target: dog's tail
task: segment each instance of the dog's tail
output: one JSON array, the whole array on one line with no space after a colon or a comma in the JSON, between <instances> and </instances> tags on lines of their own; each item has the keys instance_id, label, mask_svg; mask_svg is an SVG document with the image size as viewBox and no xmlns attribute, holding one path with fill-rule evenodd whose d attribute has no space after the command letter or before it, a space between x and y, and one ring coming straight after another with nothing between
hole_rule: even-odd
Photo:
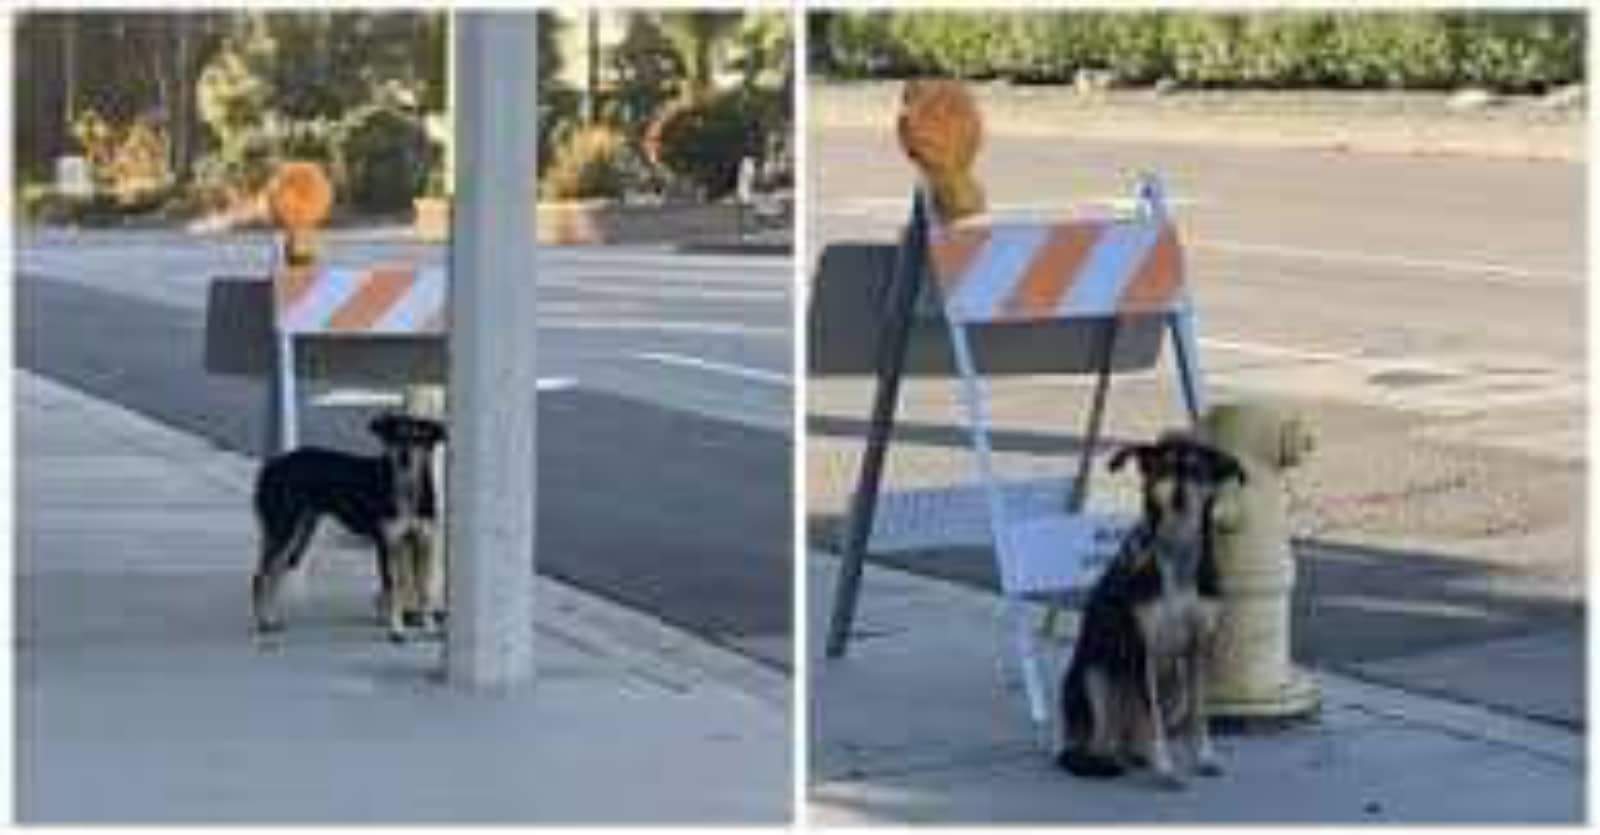
<instances>
[{"instance_id":1,"label":"dog's tail","mask_svg":"<svg viewBox=\"0 0 1600 835\"><path fill-rule=\"evenodd\" d=\"M1124 773L1124 767L1112 759L1075 748L1066 748L1057 755L1056 762L1059 767L1079 777L1100 778L1109 778L1118 776Z\"/></svg>"}]
</instances>

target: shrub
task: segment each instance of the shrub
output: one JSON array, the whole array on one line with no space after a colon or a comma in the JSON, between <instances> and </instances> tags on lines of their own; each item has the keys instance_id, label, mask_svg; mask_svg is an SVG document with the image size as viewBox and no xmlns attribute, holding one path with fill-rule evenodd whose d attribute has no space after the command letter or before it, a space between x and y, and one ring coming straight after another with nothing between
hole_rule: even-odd
<instances>
[{"instance_id":1,"label":"shrub","mask_svg":"<svg viewBox=\"0 0 1600 835\"><path fill-rule=\"evenodd\" d=\"M1231 79L1236 61L1235 49L1238 18L1232 15L1177 15L1169 21L1165 35L1167 46L1171 59L1174 78L1187 84L1204 86L1222 83Z\"/></svg>"},{"instance_id":2,"label":"shrub","mask_svg":"<svg viewBox=\"0 0 1600 835\"><path fill-rule=\"evenodd\" d=\"M689 181L706 199L717 199L735 189L740 159L747 156L762 160L768 147L768 136L784 122L785 103L778 93L760 88L739 88L713 94L702 101L669 107L654 130L652 153L655 159L675 175Z\"/></svg>"},{"instance_id":3,"label":"shrub","mask_svg":"<svg viewBox=\"0 0 1600 835\"><path fill-rule=\"evenodd\" d=\"M926 74L973 78L1000 77L1026 81L1067 81L1079 67L1107 69L1124 82L1151 82L1166 75L1197 86L1303 87L1310 86L1439 88L1471 84L1511 91L1536 90L1584 78L1584 18L1582 12L1361 11L1183 12L837 12L826 15L815 48L829 57L823 65L842 76Z\"/></svg>"},{"instance_id":4,"label":"shrub","mask_svg":"<svg viewBox=\"0 0 1600 835\"><path fill-rule=\"evenodd\" d=\"M1526 13L1485 11L1459 14L1454 26L1455 58L1463 83L1517 90L1531 90L1584 79L1584 37L1581 25L1573 25L1573 14L1556 12Z\"/></svg>"},{"instance_id":5,"label":"shrub","mask_svg":"<svg viewBox=\"0 0 1600 835\"><path fill-rule=\"evenodd\" d=\"M439 151L430 141L420 120L396 109L385 107L370 107L357 110L346 120L339 154L344 172L344 188L349 204L363 211L386 212L409 208L414 197L425 190L428 173L433 166Z\"/></svg>"},{"instance_id":6,"label":"shrub","mask_svg":"<svg viewBox=\"0 0 1600 835\"><path fill-rule=\"evenodd\" d=\"M541 194L547 198L561 200L622 197L628 184L628 150L626 140L618 130L607 126L597 125L573 131L557 152L541 182Z\"/></svg>"},{"instance_id":7,"label":"shrub","mask_svg":"<svg viewBox=\"0 0 1600 835\"><path fill-rule=\"evenodd\" d=\"M1002 54L1007 34L1006 15L940 11L936 12L898 13L891 17L888 30L897 40L912 72L949 75L964 78L991 77L997 73L996 57Z\"/></svg>"},{"instance_id":8,"label":"shrub","mask_svg":"<svg viewBox=\"0 0 1600 835\"><path fill-rule=\"evenodd\" d=\"M97 191L114 196L118 201L130 204L138 202L150 193L165 189L171 178L168 163L168 138L165 130L148 119L138 118L125 125L113 124L91 109L81 112L72 124L72 131L92 170Z\"/></svg>"},{"instance_id":9,"label":"shrub","mask_svg":"<svg viewBox=\"0 0 1600 835\"><path fill-rule=\"evenodd\" d=\"M824 48L813 47L821 59L821 64L837 74L846 77L868 77L876 75L899 75L907 61L898 49L899 44L889 31L890 14L882 11L836 11L813 14L812 19L822 24L813 29L813 43Z\"/></svg>"},{"instance_id":10,"label":"shrub","mask_svg":"<svg viewBox=\"0 0 1600 835\"><path fill-rule=\"evenodd\" d=\"M540 172L545 171L556 156L556 151L572 133L582 127L580 95L578 91L565 85L552 83L541 85L537 119L537 162Z\"/></svg>"},{"instance_id":11,"label":"shrub","mask_svg":"<svg viewBox=\"0 0 1600 835\"><path fill-rule=\"evenodd\" d=\"M1451 42L1445 20L1439 14L1410 12L1360 13L1333 13L1325 42L1321 81L1334 86L1435 88L1450 85L1454 77Z\"/></svg>"},{"instance_id":12,"label":"shrub","mask_svg":"<svg viewBox=\"0 0 1600 835\"><path fill-rule=\"evenodd\" d=\"M1331 31L1329 15L1321 13L1293 12L1285 13L1249 13L1240 20L1237 31L1238 45L1235 55L1236 63L1230 70L1231 83L1262 87L1294 87L1321 83L1327 80L1327 48Z\"/></svg>"}]
</instances>

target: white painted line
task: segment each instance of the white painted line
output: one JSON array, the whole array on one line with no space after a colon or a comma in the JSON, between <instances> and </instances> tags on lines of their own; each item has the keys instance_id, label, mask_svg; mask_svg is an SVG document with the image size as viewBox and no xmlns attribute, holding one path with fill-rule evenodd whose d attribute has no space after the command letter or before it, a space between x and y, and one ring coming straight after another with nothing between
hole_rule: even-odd
<instances>
[{"instance_id":1,"label":"white painted line","mask_svg":"<svg viewBox=\"0 0 1600 835\"><path fill-rule=\"evenodd\" d=\"M555 331L567 330L574 331L597 330L632 331L729 336L743 336L788 339L790 335L790 328L778 326L761 326L706 322L683 321L679 322L643 319L556 319L538 322L539 328Z\"/></svg>"},{"instance_id":2,"label":"white painted line","mask_svg":"<svg viewBox=\"0 0 1600 835\"><path fill-rule=\"evenodd\" d=\"M1259 356L1310 362L1353 363L1373 363L1376 358L1359 354L1309 350L1293 348L1263 343L1211 337L1200 337L1197 341L1204 347Z\"/></svg>"},{"instance_id":3,"label":"white painted line","mask_svg":"<svg viewBox=\"0 0 1600 835\"><path fill-rule=\"evenodd\" d=\"M1515 285L1537 284L1567 286L1577 284L1582 276L1562 271L1537 270L1484 261L1466 261L1426 258L1376 253L1364 253L1223 240L1203 239L1192 244L1195 249L1207 249L1244 254L1266 255L1287 258L1366 264L1399 268L1470 274L1492 281Z\"/></svg>"},{"instance_id":4,"label":"white painted line","mask_svg":"<svg viewBox=\"0 0 1600 835\"><path fill-rule=\"evenodd\" d=\"M680 269L696 267L713 269L770 270L780 273L787 273L786 259L767 255L740 255L684 254L665 249L658 251L604 251L594 248L574 248L567 250L557 247L541 247L540 259L563 264L611 264L673 268Z\"/></svg>"},{"instance_id":5,"label":"white painted line","mask_svg":"<svg viewBox=\"0 0 1600 835\"><path fill-rule=\"evenodd\" d=\"M660 352L644 352L632 354L636 358L663 364L691 368L738 377L764 383L786 387L792 385L792 379L787 375L766 370L702 359L690 356Z\"/></svg>"},{"instance_id":6,"label":"white painted line","mask_svg":"<svg viewBox=\"0 0 1600 835\"><path fill-rule=\"evenodd\" d=\"M788 290L781 286L768 289L726 289L687 285L680 283L664 285L616 284L595 282L540 279L541 287L558 287L571 290L581 295L635 297L665 299L686 298L701 300L758 301L785 301L788 297Z\"/></svg>"},{"instance_id":7,"label":"white painted line","mask_svg":"<svg viewBox=\"0 0 1600 835\"><path fill-rule=\"evenodd\" d=\"M536 380L536 391L544 392L551 391L560 391L575 388L579 382L573 377L541 377Z\"/></svg>"},{"instance_id":8,"label":"white painted line","mask_svg":"<svg viewBox=\"0 0 1600 835\"><path fill-rule=\"evenodd\" d=\"M592 285L604 283L689 286L710 285L745 285L754 287L777 288L787 287L791 276L775 271L742 270L734 274L708 272L702 268L689 269L673 266L659 266L649 272L620 272L617 266L582 264L571 264L551 269L552 278L540 278L541 283L566 283Z\"/></svg>"},{"instance_id":9,"label":"white painted line","mask_svg":"<svg viewBox=\"0 0 1600 835\"><path fill-rule=\"evenodd\" d=\"M351 388L340 388L331 390L311 398L311 402L318 407L335 408L383 407L398 407L404 404L404 396L400 391ZM539 377L536 382L536 391L559 391L577 387L577 379L570 377Z\"/></svg>"},{"instance_id":10,"label":"white painted line","mask_svg":"<svg viewBox=\"0 0 1600 835\"><path fill-rule=\"evenodd\" d=\"M383 406L398 407L403 403L403 395L397 391L385 391L366 389L340 388L332 390L312 398L312 403L318 407L335 408L350 408Z\"/></svg>"}]
</instances>

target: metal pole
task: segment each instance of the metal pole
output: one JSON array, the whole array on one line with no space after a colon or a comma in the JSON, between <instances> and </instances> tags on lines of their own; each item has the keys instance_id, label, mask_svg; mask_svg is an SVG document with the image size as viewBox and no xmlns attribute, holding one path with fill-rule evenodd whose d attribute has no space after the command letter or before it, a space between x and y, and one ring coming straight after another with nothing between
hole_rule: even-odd
<instances>
[{"instance_id":1,"label":"metal pole","mask_svg":"<svg viewBox=\"0 0 1600 835\"><path fill-rule=\"evenodd\" d=\"M535 458L534 271L536 251L533 208L536 173L536 15L532 12L462 12L456 13L456 181L451 250L449 408L453 434L448 465L451 501L448 531L450 620L445 648L446 673L450 682L475 689L506 689L530 681L533 671Z\"/></svg>"}]
</instances>

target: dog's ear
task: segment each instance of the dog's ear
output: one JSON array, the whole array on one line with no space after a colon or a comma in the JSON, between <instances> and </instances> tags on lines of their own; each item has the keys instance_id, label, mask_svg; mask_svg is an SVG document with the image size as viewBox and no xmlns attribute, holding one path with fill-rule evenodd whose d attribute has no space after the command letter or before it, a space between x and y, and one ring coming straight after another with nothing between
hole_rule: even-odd
<instances>
[{"instance_id":1,"label":"dog's ear","mask_svg":"<svg viewBox=\"0 0 1600 835\"><path fill-rule=\"evenodd\" d=\"M1142 470L1145 456L1149 450L1149 446L1144 444L1132 444L1118 449L1112 456L1108 463L1108 469L1113 472L1119 471L1130 455L1138 457Z\"/></svg>"},{"instance_id":2,"label":"dog's ear","mask_svg":"<svg viewBox=\"0 0 1600 835\"><path fill-rule=\"evenodd\" d=\"M1211 447L1205 447L1206 452L1209 460L1214 482L1220 484L1230 479L1236 480L1241 486L1247 483L1247 479L1244 469L1235 457L1230 454Z\"/></svg>"},{"instance_id":3,"label":"dog's ear","mask_svg":"<svg viewBox=\"0 0 1600 835\"><path fill-rule=\"evenodd\" d=\"M373 418L368 425L369 430L381 440L387 443L393 441L398 429L398 421L395 415L386 413Z\"/></svg>"}]
</instances>

